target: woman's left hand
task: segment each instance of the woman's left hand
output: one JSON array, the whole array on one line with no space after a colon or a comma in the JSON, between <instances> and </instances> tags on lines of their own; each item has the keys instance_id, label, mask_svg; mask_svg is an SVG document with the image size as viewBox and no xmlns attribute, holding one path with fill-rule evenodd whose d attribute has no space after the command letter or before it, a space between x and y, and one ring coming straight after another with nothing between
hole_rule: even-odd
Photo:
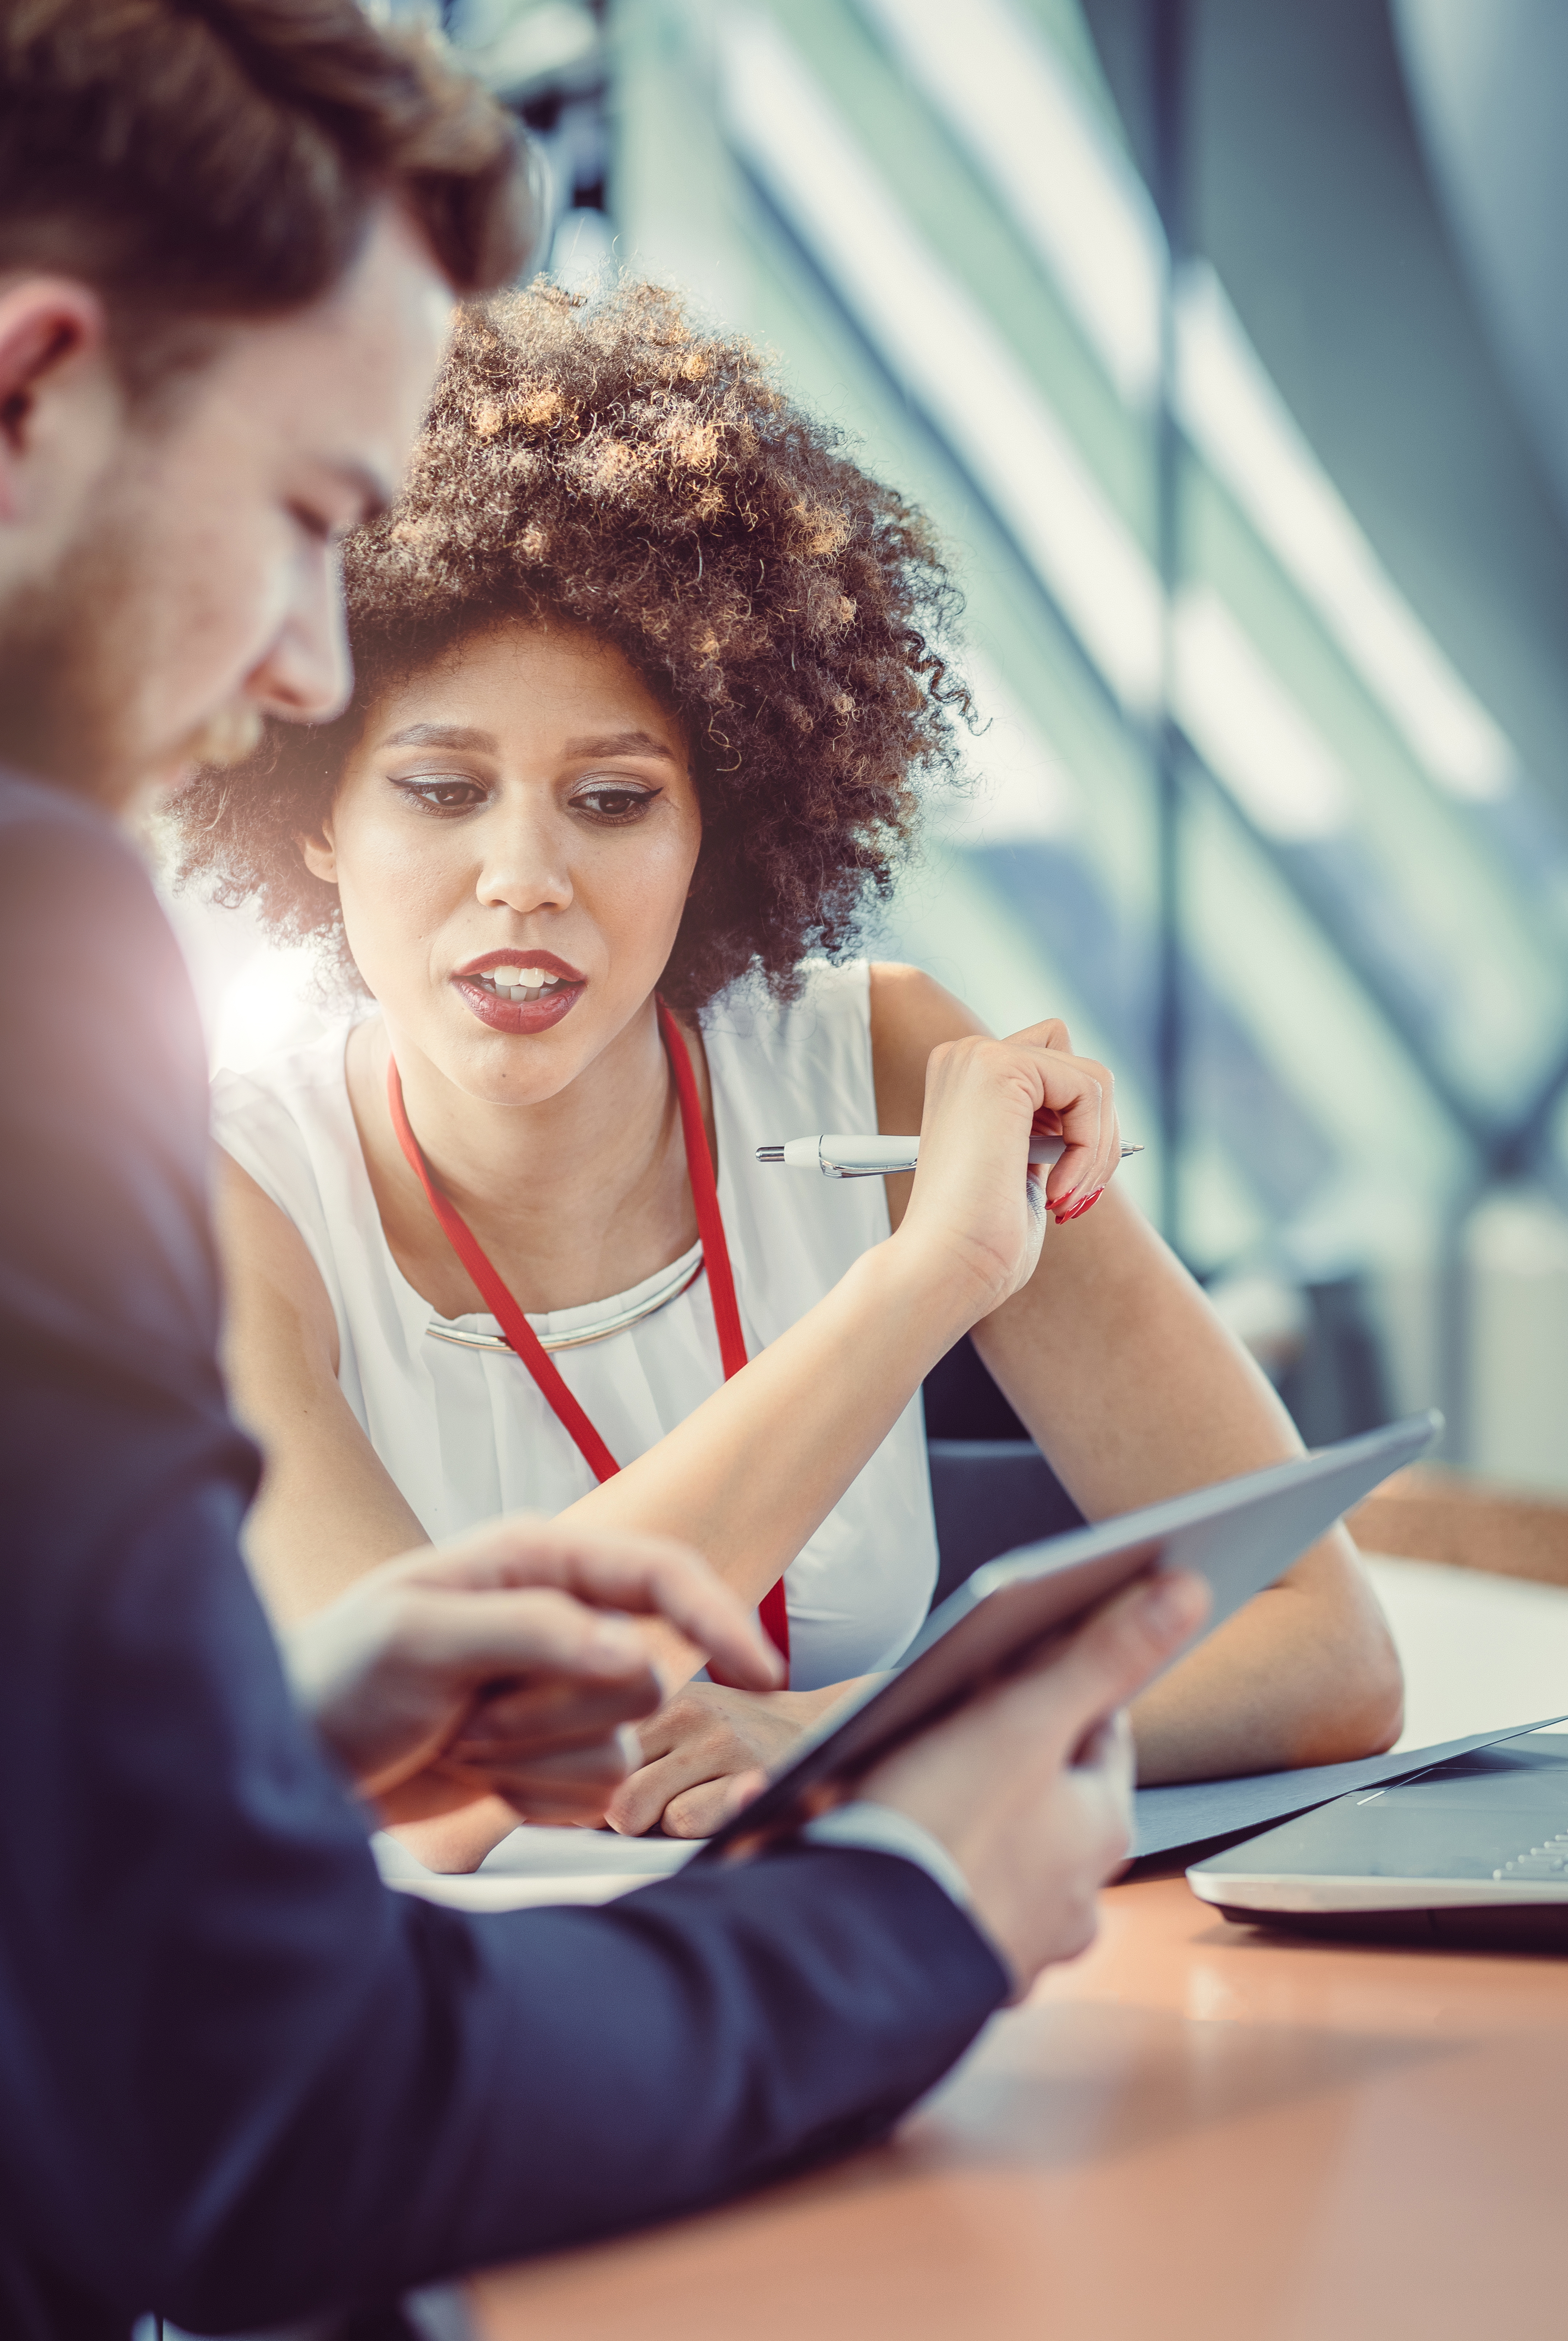
<instances>
[{"instance_id":1,"label":"woman's left hand","mask_svg":"<svg viewBox=\"0 0 1568 2341\"><path fill-rule=\"evenodd\" d=\"M731 1784L738 1776L768 1769L787 1758L799 1736L851 1686L843 1683L813 1692L754 1694L704 1682L690 1682L648 1720L634 1727L644 1760L615 1793L606 1810L610 1826L623 1834L640 1835L661 1828L667 1836L692 1839L711 1835L727 1818L732 1803Z\"/></svg>"}]
</instances>

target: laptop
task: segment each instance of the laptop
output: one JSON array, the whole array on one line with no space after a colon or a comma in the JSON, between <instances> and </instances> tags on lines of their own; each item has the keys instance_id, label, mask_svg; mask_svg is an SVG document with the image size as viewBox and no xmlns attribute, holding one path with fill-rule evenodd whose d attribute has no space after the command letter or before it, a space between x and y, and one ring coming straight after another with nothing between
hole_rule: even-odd
<instances>
[{"instance_id":1,"label":"laptop","mask_svg":"<svg viewBox=\"0 0 1568 2341\"><path fill-rule=\"evenodd\" d=\"M1195 1893L1232 1922L1360 1939L1568 1951L1568 1732L1533 1728L1383 1787L1349 1794L1193 1865L1186 1873Z\"/></svg>"}]
</instances>

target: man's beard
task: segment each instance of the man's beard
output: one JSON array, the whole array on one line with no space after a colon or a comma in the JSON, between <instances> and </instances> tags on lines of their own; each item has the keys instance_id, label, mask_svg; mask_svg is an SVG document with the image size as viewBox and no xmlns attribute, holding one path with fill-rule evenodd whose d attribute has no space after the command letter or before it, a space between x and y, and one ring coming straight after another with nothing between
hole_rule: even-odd
<instances>
[{"instance_id":1,"label":"man's beard","mask_svg":"<svg viewBox=\"0 0 1568 2341\"><path fill-rule=\"evenodd\" d=\"M128 531L110 523L72 551L48 583L16 593L0 610L0 757L17 769L117 810L167 787L200 764L230 765L244 760L260 742L263 719L252 705L236 698L181 737L162 741L135 735L145 723L145 680L150 645L145 622L149 593L156 591Z\"/></svg>"},{"instance_id":2,"label":"man's beard","mask_svg":"<svg viewBox=\"0 0 1568 2341\"><path fill-rule=\"evenodd\" d=\"M225 768L240 764L253 753L262 740L265 719L252 703L236 700L202 724L185 740L172 761L183 772L200 766Z\"/></svg>"}]
</instances>

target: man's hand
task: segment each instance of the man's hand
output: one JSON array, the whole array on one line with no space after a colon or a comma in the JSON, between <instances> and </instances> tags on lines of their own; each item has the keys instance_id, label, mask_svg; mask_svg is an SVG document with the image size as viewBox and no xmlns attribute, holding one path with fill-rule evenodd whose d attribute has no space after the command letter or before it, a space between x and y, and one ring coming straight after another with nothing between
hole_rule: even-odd
<instances>
[{"instance_id":1,"label":"man's hand","mask_svg":"<svg viewBox=\"0 0 1568 2341\"><path fill-rule=\"evenodd\" d=\"M1200 1627L1207 1607L1207 1589L1194 1576L1173 1573L1135 1586L1109 1602L1035 1668L997 1686L872 1768L857 1792L918 1820L954 1855L968 1883L974 1914L1009 1967L1019 1997L1047 1964L1077 1956L1095 1938L1097 1891L1125 1861L1130 1842L1131 1737L1122 1710L1136 1692Z\"/></svg>"},{"instance_id":2,"label":"man's hand","mask_svg":"<svg viewBox=\"0 0 1568 2341\"><path fill-rule=\"evenodd\" d=\"M283 1653L296 1692L324 1741L386 1824L428 1818L498 1794L524 1819L556 1822L595 1822L640 1753L626 1725L657 1708L663 1693L631 1613L665 1618L738 1681L769 1691L780 1671L751 1614L697 1555L662 1538L561 1529L548 1521L515 1515L443 1546L411 1553L367 1573L333 1604L287 1629Z\"/></svg>"}]
</instances>

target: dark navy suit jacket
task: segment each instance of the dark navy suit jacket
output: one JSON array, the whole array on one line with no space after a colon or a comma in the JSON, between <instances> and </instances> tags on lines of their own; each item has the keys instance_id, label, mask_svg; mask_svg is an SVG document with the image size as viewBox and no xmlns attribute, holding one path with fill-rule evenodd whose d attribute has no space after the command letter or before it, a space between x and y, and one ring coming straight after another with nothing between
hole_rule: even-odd
<instances>
[{"instance_id":1,"label":"dark navy suit jacket","mask_svg":"<svg viewBox=\"0 0 1568 2341\"><path fill-rule=\"evenodd\" d=\"M138 861L105 820L59 794L0 774L0 2328L8 2335L117 2336L145 2309L207 2332L382 2300L451 2270L590 2237L696 2206L878 2135L954 2060L1005 1992L1003 1973L978 1931L922 1870L875 1853L799 1847L733 1871L679 1877L602 1909L561 1908L472 1918L382 1890L366 1843L366 1820L294 1710L235 1542L258 1465L229 1416L213 1352L219 1294L207 1218L206 1081L194 1003L173 938Z\"/></svg>"}]
</instances>

